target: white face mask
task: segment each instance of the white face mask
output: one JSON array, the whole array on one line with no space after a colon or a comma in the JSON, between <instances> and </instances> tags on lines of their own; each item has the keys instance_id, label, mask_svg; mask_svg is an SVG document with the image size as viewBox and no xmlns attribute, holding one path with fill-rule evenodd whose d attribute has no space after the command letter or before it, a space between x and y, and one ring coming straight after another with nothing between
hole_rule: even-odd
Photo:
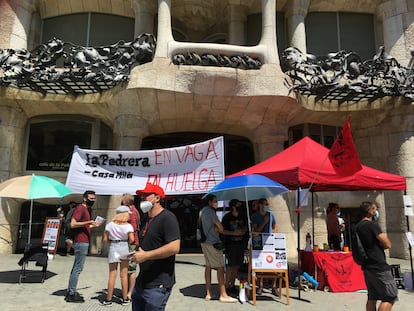
<instances>
[{"instance_id":1,"label":"white face mask","mask_svg":"<svg viewBox=\"0 0 414 311\"><path fill-rule=\"evenodd\" d=\"M143 213L147 213L152 209L153 205L154 204L149 201L141 201L140 206L141 209Z\"/></svg>"},{"instance_id":2,"label":"white face mask","mask_svg":"<svg viewBox=\"0 0 414 311\"><path fill-rule=\"evenodd\" d=\"M264 211L268 212L270 210L269 205L265 205L264 207Z\"/></svg>"}]
</instances>

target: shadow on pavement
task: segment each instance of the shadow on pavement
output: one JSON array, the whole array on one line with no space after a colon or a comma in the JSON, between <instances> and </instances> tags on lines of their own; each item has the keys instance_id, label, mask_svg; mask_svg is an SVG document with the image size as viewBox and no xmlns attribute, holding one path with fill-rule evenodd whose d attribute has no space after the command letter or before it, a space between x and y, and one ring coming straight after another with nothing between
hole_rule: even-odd
<instances>
[{"instance_id":1,"label":"shadow on pavement","mask_svg":"<svg viewBox=\"0 0 414 311\"><path fill-rule=\"evenodd\" d=\"M195 284L180 289L180 293L181 293L185 296L203 299L205 298L206 292L205 284ZM212 292L217 294L219 291L217 284L213 284L212 287ZM216 295L218 298L218 294Z\"/></svg>"},{"instance_id":2,"label":"shadow on pavement","mask_svg":"<svg viewBox=\"0 0 414 311\"><path fill-rule=\"evenodd\" d=\"M0 283L13 284L19 283L19 277L21 272L20 268L19 270L15 270L5 271L0 272ZM42 273L44 273L40 270L27 270L26 268L26 276L22 281L22 283L41 283L42 281ZM56 275L57 274L49 271L46 271L46 273L45 280L46 280Z\"/></svg>"}]
</instances>

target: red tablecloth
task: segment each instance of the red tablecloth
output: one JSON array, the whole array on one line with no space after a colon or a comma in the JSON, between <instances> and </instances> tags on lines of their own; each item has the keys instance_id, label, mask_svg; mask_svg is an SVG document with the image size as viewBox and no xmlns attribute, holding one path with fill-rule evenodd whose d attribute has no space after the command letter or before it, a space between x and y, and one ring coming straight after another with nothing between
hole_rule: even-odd
<instances>
[{"instance_id":1,"label":"red tablecloth","mask_svg":"<svg viewBox=\"0 0 414 311\"><path fill-rule=\"evenodd\" d=\"M323 289L324 285L329 285L331 292L349 292L366 289L363 273L360 266L355 263L352 257L352 252L345 253L343 252L308 252L310 253L303 252L301 255L301 270L308 272L311 276L316 274L316 278L319 283L318 289ZM314 269L316 263L317 270Z\"/></svg>"}]
</instances>

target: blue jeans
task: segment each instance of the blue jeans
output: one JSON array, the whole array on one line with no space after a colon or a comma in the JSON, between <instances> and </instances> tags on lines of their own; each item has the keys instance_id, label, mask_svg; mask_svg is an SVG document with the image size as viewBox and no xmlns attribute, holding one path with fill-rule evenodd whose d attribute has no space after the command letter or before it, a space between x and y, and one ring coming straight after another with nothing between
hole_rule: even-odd
<instances>
[{"instance_id":1,"label":"blue jeans","mask_svg":"<svg viewBox=\"0 0 414 311\"><path fill-rule=\"evenodd\" d=\"M78 281L80 273L83 271L85 261L88 253L89 247L89 243L74 243L73 245L75 257L73 266L70 275L68 287L67 292L69 294L73 294L76 292L77 286Z\"/></svg>"},{"instance_id":2,"label":"blue jeans","mask_svg":"<svg viewBox=\"0 0 414 311\"><path fill-rule=\"evenodd\" d=\"M132 311L164 311L168 300L171 293L171 288L169 289L162 287L152 288L148 288L144 289L135 287L132 296Z\"/></svg>"}]
</instances>

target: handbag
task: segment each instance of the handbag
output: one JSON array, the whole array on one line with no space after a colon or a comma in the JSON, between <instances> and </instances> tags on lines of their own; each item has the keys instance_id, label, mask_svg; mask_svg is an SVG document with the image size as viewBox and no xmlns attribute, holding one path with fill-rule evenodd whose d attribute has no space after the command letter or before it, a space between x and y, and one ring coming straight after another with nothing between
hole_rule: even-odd
<instances>
[{"instance_id":1,"label":"handbag","mask_svg":"<svg viewBox=\"0 0 414 311\"><path fill-rule=\"evenodd\" d=\"M220 241L220 242L215 243L214 242L213 247L218 250L223 250L224 248L224 243Z\"/></svg>"}]
</instances>

